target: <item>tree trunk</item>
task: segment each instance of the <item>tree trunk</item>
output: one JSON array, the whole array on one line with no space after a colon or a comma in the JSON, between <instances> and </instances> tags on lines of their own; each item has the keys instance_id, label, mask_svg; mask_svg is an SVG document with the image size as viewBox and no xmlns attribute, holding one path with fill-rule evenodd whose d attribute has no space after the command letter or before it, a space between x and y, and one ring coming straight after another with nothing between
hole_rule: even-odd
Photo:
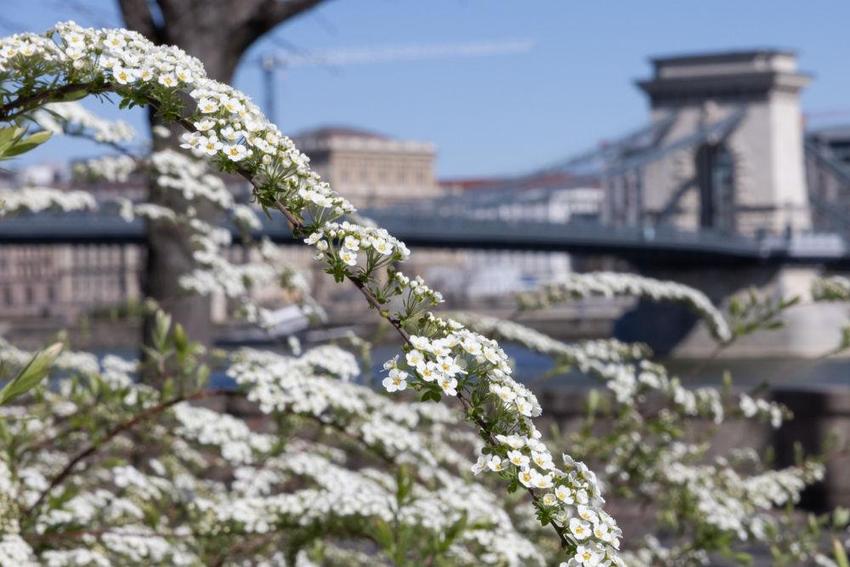
<instances>
[{"instance_id":1,"label":"tree trunk","mask_svg":"<svg viewBox=\"0 0 850 567\"><path fill-rule=\"evenodd\" d=\"M142 289L145 297L155 300L160 308L171 315L174 322L181 324L192 340L208 345L212 343L214 336L212 323L210 319L211 301L209 297L187 292L180 285L180 278L193 270L194 265L191 235L185 226L165 221L147 220L146 226L147 255L145 269L142 275ZM178 211L183 208L182 198L171 190L158 188L152 176L148 185L148 202L168 207ZM153 152L177 147L180 133L179 128L169 128L172 133L167 140L153 135ZM147 313L143 325L143 343L148 344L152 336L154 317ZM149 122L152 127L159 124L153 114L149 112Z\"/></svg>"},{"instance_id":2,"label":"tree trunk","mask_svg":"<svg viewBox=\"0 0 850 567\"><path fill-rule=\"evenodd\" d=\"M244 52L260 37L281 23L306 11L323 0L118 0L128 29L137 30L155 43L175 45L202 61L210 78L229 83ZM157 301L162 308L172 315L173 321L182 325L193 340L209 345L214 338L210 317L210 302L208 298L188 294L180 288L179 279L193 269L192 248L185 230L162 222L149 222L147 232L148 255L143 287L147 296ZM149 202L171 206L173 197L165 191L159 191L152 182L149 187ZM179 137L173 134L167 141L152 135L155 151L179 145ZM149 317L144 324L144 343L149 344L151 321ZM151 126L155 125L155 118L150 115Z\"/></svg>"}]
</instances>

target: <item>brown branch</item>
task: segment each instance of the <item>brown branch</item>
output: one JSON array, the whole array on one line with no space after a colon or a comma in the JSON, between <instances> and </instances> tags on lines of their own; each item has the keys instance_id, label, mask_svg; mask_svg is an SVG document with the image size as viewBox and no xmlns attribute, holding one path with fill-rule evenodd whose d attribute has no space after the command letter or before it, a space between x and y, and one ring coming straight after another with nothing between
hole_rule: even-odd
<instances>
[{"instance_id":1,"label":"brown branch","mask_svg":"<svg viewBox=\"0 0 850 567\"><path fill-rule=\"evenodd\" d=\"M151 418L156 416L177 404L186 401L196 400L223 395L229 395L230 391L226 390L202 390L190 395L182 395L147 409L132 418L117 425L102 438L92 443L73 457L58 474L53 477L48 486L42 491L34 504L27 509L26 516L32 517L34 513L40 506L51 491L73 473L76 465L93 455L104 445L108 443L117 436L132 429Z\"/></svg>"},{"instance_id":2,"label":"brown branch","mask_svg":"<svg viewBox=\"0 0 850 567\"><path fill-rule=\"evenodd\" d=\"M405 343L410 344L410 336L399 319L389 314L381 305L372 291L361 279L346 274L346 278L350 281L361 291L368 303L378 311L379 315L390 323ZM97 451L99 444L91 446L72 460L41 494L35 504L29 509L30 513L39 506L50 491L70 474L73 468L77 463ZM498 444L488 423L480 416L473 414L471 402L464 397L462 391L456 394L469 420L478 425L485 440L492 445ZM290 224L294 235L298 235L305 227L304 222L281 202L277 201L274 207L281 212ZM104 441L108 440L125 430L131 428L144 419L138 421L134 419L117 427ZM550 520L550 524L559 536L562 547L568 547L570 543L563 529ZM190 132L196 132L194 125L184 117L179 117L173 120ZM245 168L238 168L237 172L257 189L253 174ZM531 488L526 488L536 506L540 504L540 499ZM155 101L148 99L147 104L156 111L158 107ZM49 97L50 92L41 93L37 99ZM6 111L5 107L0 107L0 118ZM170 406L184 400L177 398ZM155 414L168 408L160 408ZM158 406L147 411L157 410ZM108 90L108 83L103 89Z\"/></svg>"},{"instance_id":3,"label":"brown branch","mask_svg":"<svg viewBox=\"0 0 850 567\"><path fill-rule=\"evenodd\" d=\"M492 445L498 445L497 441L488 423L479 416L474 415L471 411L471 402L464 397L462 391L458 391L457 397L463 407L465 412L469 419L479 427L486 441ZM560 539L562 548L568 547L570 543L564 530L555 524L553 520L550 520L550 524ZM531 487L526 487L527 492L535 503L539 503L539 498Z\"/></svg>"},{"instance_id":4,"label":"brown branch","mask_svg":"<svg viewBox=\"0 0 850 567\"><path fill-rule=\"evenodd\" d=\"M68 83L60 87L50 88L23 97L19 97L12 101L0 107L0 121L7 121L18 116L27 111L43 105L53 100L63 98L64 96L76 91L84 90L89 94L96 94L107 91L112 90L112 85L107 84L98 86L93 88L92 83ZM19 111L15 114L9 114L15 110Z\"/></svg>"},{"instance_id":5,"label":"brown branch","mask_svg":"<svg viewBox=\"0 0 850 567\"><path fill-rule=\"evenodd\" d=\"M389 322L405 343L410 344L410 335L404 328L400 320L388 313L378 301L371 289L360 279L346 274L346 278L358 288L371 306L377 310L380 316ZM479 416L474 415L471 411L471 402L464 397L460 390L457 396L468 418L479 427L486 441L492 445L497 445L498 443L488 423ZM288 209L281 201L277 201L274 206L288 221L294 234L298 233L303 230L305 226L302 220ZM568 547L570 543L564 530L553 522L549 521L559 538L563 547ZM243 168L238 168L238 173L256 188L253 176L249 171ZM183 127L190 131L196 130L193 124L184 118L177 120ZM540 499L530 487L526 489L535 503L539 505Z\"/></svg>"},{"instance_id":6,"label":"brown branch","mask_svg":"<svg viewBox=\"0 0 850 567\"><path fill-rule=\"evenodd\" d=\"M265 0L261 5L257 11L258 15L262 15L271 25L268 29L302 14L318 5L322 0Z\"/></svg>"},{"instance_id":7,"label":"brown branch","mask_svg":"<svg viewBox=\"0 0 850 567\"><path fill-rule=\"evenodd\" d=\"M245 539L222 551L220 555L211 563L211 567L220 567L224 565L226 561L231 560L234 555L247 554L255 553L273 541L279 534L283 530L279 529L263 534L245 534ZM252 542L252 537L255 538Z\"/></svg>"},{"instance_id":8,"label":"brown branch","mask_svg":"<svg viewBox=\"0 0 850 567\"><path fill-rule=\"evenodd\" d=\"M126 25L130 29L139 32L152 42L159 44L163 43L163 30L154 20L148 0L117 0Z\"/></svg>"},{"instance_id":9,"label":"brown branch","mask_svg":"<svg viewBox=\"0 0 850 567\"><path fill-rule=\"evenodd\" d=\"M360 279L345 275L360 291L371 306L377 310L381 317L388 321L397 332L405 343L410 344L410 336L398 319L388 313L378 301L371 289ZM488 423L471 411L472 405L470 401L465 398L462 391L458 391L457 396L468 418L479 427L486 441L492 445L498 445L497 441ZM294 231L304 228L303 222L290 212L279 200L275 206L289 221L293 226ZM568 547L569 542L564 531L551 520L550 523L558 535L561 542L562 547ZM531 488L526 489L535 503L539 503L539 498Z\"/></svg>"}]
</instances>

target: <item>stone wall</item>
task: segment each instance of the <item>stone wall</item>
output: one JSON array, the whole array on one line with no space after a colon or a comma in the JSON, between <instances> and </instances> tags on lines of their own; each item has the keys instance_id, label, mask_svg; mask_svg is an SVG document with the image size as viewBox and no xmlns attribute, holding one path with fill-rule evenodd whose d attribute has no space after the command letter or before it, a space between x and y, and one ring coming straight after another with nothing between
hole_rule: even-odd
<instances>
[{"instance_id":1,"label":"stone wall","mask_svg":"<svg viewBox=\"0 0 850 567\"><path fill-rule=\"evenodd\" d=\"M777 388L772 391L772 399L789 407L796 417L777 430L753 420L731 419L724 422L712 436L712 454L724 454L735 448L753 448L762 453L773 451L776 456L776 467L794 465L797 444L808 455L825 454L827 469L826 480L808 489L801 504L807 509L822 511L839 506L850 507L850 415L850 376L847 381L843 384L802 387L798 386ZM583 388L563 388L556 390L544 390L539 395L547 425L557 425L562 432L577 431L586 416L586 402L588 390ZM705 435L708 425L694 421L693 437Z\"/></svg>"}]
</instances>

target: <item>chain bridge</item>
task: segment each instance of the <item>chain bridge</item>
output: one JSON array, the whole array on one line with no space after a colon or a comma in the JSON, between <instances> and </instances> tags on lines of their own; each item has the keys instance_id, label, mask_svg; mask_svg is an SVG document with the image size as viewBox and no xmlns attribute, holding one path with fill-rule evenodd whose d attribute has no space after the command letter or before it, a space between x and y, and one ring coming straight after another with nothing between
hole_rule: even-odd
<instances>
[{"instance_id":1,"label":"chain bridge","mask_svg":"<svg viewBox=\"0 0 850 567\"><path fill-rule=\"evenodd\" d=\"M719 304L744 287L753 286L781 295L804 293L812 278L826 271L850 271L850 128L805 133L798 95L810 78L797 70L795 53L776 50L749 51L660 58L653 60L653 76L637 83L650 99L650 118L646 126L548 166L469 187L451 188L437 198L407 200L361 210L359 214L386 228L413 248L507 251L565 252L578 256L615 257L629 262L637 271L697 286ZM98 213L42 214L0 220L0 244L37 245L66 244L144 244L146 229L142 221L125 222L105 206ZM640 305L635 319L620 326L623 337L651 341L646 331L659 316L678 342L692 331L693 322L680 315ZM282 217L266 218L262 233L278 243L295 243ZM820 339L813 333L811 337L790 337L781 344L806 347ZM812 321L801 321L799 329L812 330ZM818 313L811 316L830 319L834 314Z\"/></svg>"}]
</instances>

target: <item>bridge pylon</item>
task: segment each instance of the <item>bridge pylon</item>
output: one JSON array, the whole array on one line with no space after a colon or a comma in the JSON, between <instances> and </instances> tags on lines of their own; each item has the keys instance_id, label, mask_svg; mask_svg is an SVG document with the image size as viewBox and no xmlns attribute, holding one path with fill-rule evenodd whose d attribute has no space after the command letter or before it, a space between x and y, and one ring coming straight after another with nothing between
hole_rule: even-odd
<instances>
[{"instance_id":1,"label":"bridge pylon","mask_svg":"<svg viewBox=\"0 0 850 567\"><path fill-rule=\"evenodd\" d=\"M667 224L686 230L705 229L747 235L807 230L811 223L805 176L802 117L798 95L810 78L798 71L795 52L776 50L754 50L652 58L654 73L650 79L638 81L639 87L648 95L653 122L670 121L654 142L654 146L662 149L642 167L640 184L609 183L609 216L614 219L639 218L642 224ZM626 207L637 211L617 210Z\"/></svg>"}]
</instances>

